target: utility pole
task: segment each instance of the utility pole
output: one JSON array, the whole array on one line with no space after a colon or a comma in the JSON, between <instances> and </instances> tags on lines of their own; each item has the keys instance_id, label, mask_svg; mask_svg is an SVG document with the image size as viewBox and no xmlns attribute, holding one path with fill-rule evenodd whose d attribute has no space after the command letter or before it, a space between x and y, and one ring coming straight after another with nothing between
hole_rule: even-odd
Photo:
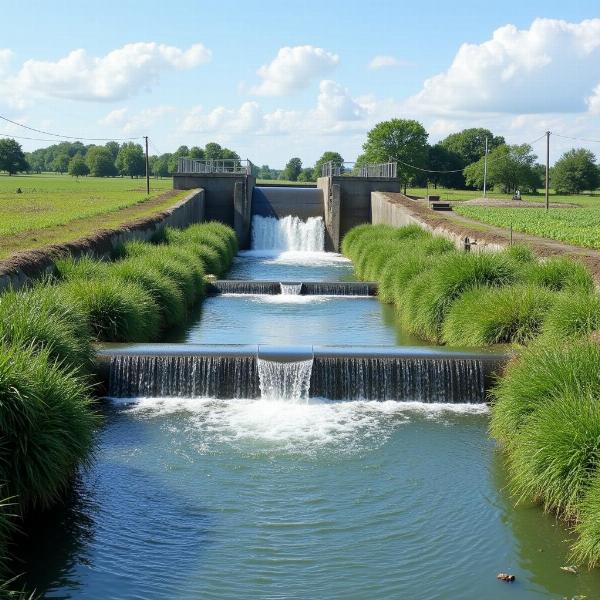
<instances>
[{"instance_id":1,"label":"utility pole","mask_svg":"<svg viewBox=\"0 0 600 600\"><path fill-rule=\"evenodd\" d=\"M484 199L486 197L487 185L487 167L488 145L488 138L486 135L485 141L485 145L484 166L484 174L483 191L483 195Z\"/></svg>"},{"instance_id":2,"label":"utility pole","mask_svg":"<svg viewBox=\"0 0 600 600\"><path fill-rule=\"evenodd\" d=\"M546 210L549 211L549 166L550 144L550 131L546 131L546 160L545 183L545 194Z\"/></svg>"},{"instance_id":3,"label":"utility pole","mask_svg":"<svg viewBox=\"0 0 600 600\"><path fill-rule=\"evenodd\" d=\"M145 163L146 181L146 185L147 195L151 194L150 193L149 171L149 167L148 144L148 136L144 136L145 142Z\"/></svg>"}]
</instances>

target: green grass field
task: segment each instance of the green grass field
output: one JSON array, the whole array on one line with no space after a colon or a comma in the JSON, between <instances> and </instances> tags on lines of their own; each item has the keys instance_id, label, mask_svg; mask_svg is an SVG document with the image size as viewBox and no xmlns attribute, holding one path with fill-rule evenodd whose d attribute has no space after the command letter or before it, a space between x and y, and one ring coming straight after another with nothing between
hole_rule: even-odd
<instances>
[{"instance_id":1,"label":"green grass field","mask_svg":"<svg viewBox=\"0 0 600 600\"><path fill-rule=\"evenodd\" d=\"M543 192L536 195L531 194L522 196L524 202L535 202L540 204L540 208L527 207L455 205L454 212L485 224L505 228L512 227L514 231L551 239L587 248L600 248L600 194L589 193L576 195L561 195L551 191L550 203L576 204L578 208L552 208L547 212L544 207L545 198ZM437 194L443 199L458 202L482 197L481 191L463 190L433 189L418 188L406 190L409 195L421 196ZM510 200L512 195L493 192L487 195L487 199Z\"/></svg>"},{"instance_id":2,"label":"green grass field","mask_svg":"<svg viewBox=\"0 0 600 600\"><path fill-rule=\"evenodd\" d=\"M173 186L170 178L150 180L150 195L146 196L145 179L83 177L76 179L68 175L40 174L14 176L0 175L0 259L18 251L30 249L49 244L69 241L92 233L98 229L116 227L128 221L149 216L170 207L183 197L187 192L164 196Z\"/></svg>"}]
</instances>

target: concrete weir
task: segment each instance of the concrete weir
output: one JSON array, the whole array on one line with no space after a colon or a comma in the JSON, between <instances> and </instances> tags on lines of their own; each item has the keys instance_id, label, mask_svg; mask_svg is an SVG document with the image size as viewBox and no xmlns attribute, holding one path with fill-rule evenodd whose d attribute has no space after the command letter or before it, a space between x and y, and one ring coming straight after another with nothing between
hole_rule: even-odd
<instances>
[{"instance_id":1,"label":"concrete weir","mask_svg":"<svg viewBox=\"0 0 600 600\"><path fill-rule=\"evenodd\" d=\"M286 282L251 280L217 280L207 284L207 294L212 295L228 294L271 295L284 294L283 287L297 289L299 295L353 296L375 296L377 292L377 284L373 282L324 282L320 281Z\"/></svg>"},{"instance_id":2,"label":"concrete weir","mask_svg":"<svg viewBox=\"0 0 600 600\"><path fill-rule=\"evenodd\" d=\"M142 345L114 345L101 349L97 355L99 369L108 384L108 395L115 398L164 397L254 398L260 396L260 376L258 365L260 361L288 364L312 360L309 395L332 400L384 400L453 403L463 402L481 403L486 401L486 394L493 376L509 357L500 353L468 352L422 347L357 347L234 345L230 346L146 344Z\"/></svg>"}]
</instances>

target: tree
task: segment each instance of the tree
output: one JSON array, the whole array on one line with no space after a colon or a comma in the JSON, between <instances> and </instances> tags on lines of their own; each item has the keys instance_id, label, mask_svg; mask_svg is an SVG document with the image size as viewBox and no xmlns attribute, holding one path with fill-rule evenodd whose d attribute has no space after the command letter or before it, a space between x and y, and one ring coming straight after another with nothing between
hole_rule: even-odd
<instances>
[{"instance_id":1,"label":"tree","mask_svg":"<svg viewBox=\"0 0 600 600\"><path fill-rule=\"evenodd\" d=\"M51 168L55 171L62 174L62 173L67 172L70 160L69 154L66 152L61 152L55 156L51 164Z\"/></svg>"},{"instance_id":2,"label":"tree","mask_svg":"<svg viewBox=\"0 0 600 600\"><path fill-rule=\"evenodd\" d=\"M283 179L291 181L297 181L300 174L302 170L302 162L300 158L294 157L289 160L284 169L283 174Z\"/></svg>"},{"instance_id":3,"label":"tree","mask_svg":"<svg viewBox=\"0 0 600 600\"><path fill-rule=\"evenodd\" d=\"M425 168L427 159L427 144L428 134L422 124L414 120L394 119L376 124L368 133L367 140L363 146L364 153L360 158L368 163L385 163L389 161L398 161L398 177L404 182L404 187L416 177L417 171L410 166Z\"/></svg>"},{"instance_id":4,"label":"tree","mask_svg":"<svg viewBox=\"0 0 600 600\"><path fill-rule=\"evenodd\" d=\"M532 153L532 148L527 144L509 146L504 144L491 151L488 156L487 183L490 188L498 185L504 193L511 193L518 189L529 191L534 191L542 184L534 164L538 157ZM484 170L484 157L468 166L463 170L467 184L479 189L483 188Z\"/></svg>"},{"instance_id":5,"label":"tree","mask_svg":"<svg viewBox=\"0 0 600 600\"><path fill-rule=\"evenodd\" d=\"M105 144L105 148L109 151L112 157L114 163L115 160L116 161L120 148L120 146L118 142L114 141L110 141Z\"/></svg>"},{"instance_id":6,"label":"tree","mask_svg":"<svg viewBox=\"0 0 600 600\"><path fill-rule=\"evenodd\" d=\"M21 146L16 140L7 138L0 139L0 171L7 171L10 177L18 172L29 170L29 166L26 159Z\"/></svg>"},{"instance_id":7,"label":"tree","mask_svg":"<svg viewBox=\"0 0 600 600\"><path fill-rule=\"evenodd\" d=\"M504 145L506 140L501 136L494 136L490 130L483 128L469 128L456 133L450 134L439 143L442 147L461 158L463 167L478 161L485 153L485 139L488 138L488 152L490 152L499 146Z\"/></svg>"},{"instance_id":8,"label":"tree","mask_svg":"<svg viewBox=\"0 0 600 600\"><path fill-rule=\"evenodd\" d=\"M93 146L89 148L86 157L86 163L92 176L101 177L108 177L117 175L117 171L110 152L106 147L98 146Z\"/></svg>"},{"instance_id":9,"label":"tree","mask_svg":"<svg viewBox=\"0 0 600 600\"><path fill-rule=\"evenodd\" d=\"M169 163L171 159L172 155L168 153L166 153L159 156L154 162L152 166L152 172L154 176L159 177L166 177L170 175Z\"/></svg>"},{"instance_id":10,"label":"tree","mask_svg":"<svg viewBox=\"0 0 600 600\"><path fill-rule=\"evenodd\" d=\"M188 154L189 158L198 159L204 159L205 157L205 153L203 149L197 146L192 146L194 147L191 147Z\"/></svg>"},{"instance_id":11,"label":"tree","mask_svg":"<svg viewBox=\"0 0 600 600\"><path fill-rule=\"evenodd\" d=\"M310 182L315 181L314 176L314 174L315 170L310 168L303 168L300 173L297 180L300 182Z\"/></svg>"},{"instance_id":12,"label":"tree","mask_svg":"<svg viewBox=\"0 0 600 600\"><path fill-rule=\"evenodd\" d=\"M141 145L130 142L122 145L117 156L115 166L121 175L127 175L133 178L145 174L145 156L144 151Z\"/></svg>"},{"instance_id":13,"label":"tree","mask_svg":"<svg viewBox=\"0 0 600 600\"><path fill-rule=\"evenodd\" d=\"M465 180L462 171L463 167L462 160L459 156L439 143L428 148L428 153L427 168L433 172L427 173L428 180L433 184L436 189L438 185L450 188L459 188L464 187ZM440 171L454 171L456 172L445 173Z\"/></svg>"},{"instance_id":14,"label":"tree","mask_svg":"<svg viewBox=\"0 0 600 600\"><path fill-rule=\"evenodd\" d=\"M585 190L593 190L597 188L599 184L599 173L595 163L595 155L590 151L583 148L572 149L564 153L554 166L551 173L552 185L556 192L561 193L579 193Z\"/></svg>"},{"instance_id":15,"label":"tree","mask_svg":"<svg viewBox=\"0 0 600 600\"><path fill-rule=\"evenodd\" d=\"M336 166L340 167L340 173L344 172L343 171L343 166L344 160L342 156L338 152L330 151L325 151L321 156L316 163L313 171L312 180L315 180L322 176L322 168L325 163L332 162Z\"/></svg>"},{"instance_id":16,"label":"tree","mask_svg":"<svg viewBox=\"0 0 600 600\"><path fill-rule=\"evenodd\" d=\"M270 180L275 178L273 175L272 171L268 165L262 165L259 169L257 174L257 178L260 179L266 180Z\"/></svg>"},{"instance_id":17,"label":"tree","mask_svg":"<svg viewBox=\"0 0 600 600\"><path fill-rule=\"evenodd\" d=\"M210 142L206 144L204 151L205 157L208 160L212 160L221 159L222 157L221 152L222 154L222 147L218 143Z\"/></svg>"},{"instance_id":18,"label":"tree","mask_svg":"<svg viewBox=\"0 0 600 600\"><path fill-rule=\"evenodd\" d=\"M168 169L170 175L177 172L179 158L186 158L190 156L190 150L186 145L182 145L172 154L170 156L168 162Z\"/></svg>"},{"instance_id":19,"label":"tree","mask_svg":"<svg viewBox=\"0 0 600 600\"><path fill-rule=\"evenodd\" d=\"M68 172L71 176L75 176L77 178L80 176L85 176L89 174L89 169L84 159L81 155L77 154L69 160L68 168Z\"/></svg>"}]
</instances>

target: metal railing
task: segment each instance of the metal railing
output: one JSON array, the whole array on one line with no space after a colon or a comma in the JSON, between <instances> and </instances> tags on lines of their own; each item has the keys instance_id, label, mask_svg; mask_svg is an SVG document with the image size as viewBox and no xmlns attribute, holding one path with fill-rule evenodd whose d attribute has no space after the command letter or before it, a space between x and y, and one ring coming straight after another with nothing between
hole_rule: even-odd
<instances>
[{"instance_id":1,"label":"metal railing","mask_svg":"<svg viewBox=\"0 0 600 600\"><path fill-rule=\"evenodd\" d=\"M246 159L215 159L211 160L205 159L196 159L180 157L178 160L177 173L182 174L215 174L222 173L251 175L253 166L250 160Z\"/></svg>"},{"instance_id":2,"label":"metal railing","mask_svg":"<svg viewBox=\"0 0 600 600\"><path fill-rule=\"evenodd\" d=\"M322 165L321 176L326 177L339 176L343 175L367 178L397 178L397 163L392 161L387 163L358 165L355 163L337 163L332 160Z\"/></svg>"}]
</instances>

